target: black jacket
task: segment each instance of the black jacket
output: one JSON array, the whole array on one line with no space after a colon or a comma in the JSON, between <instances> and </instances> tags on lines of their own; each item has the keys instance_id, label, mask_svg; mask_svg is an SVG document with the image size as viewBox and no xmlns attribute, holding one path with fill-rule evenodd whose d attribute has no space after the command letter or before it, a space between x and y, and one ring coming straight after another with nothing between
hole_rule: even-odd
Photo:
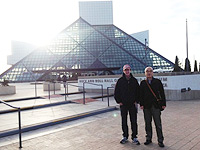
<instances>
[{"instance_id":1,"label":"black jacket","mask_svg":"<svg viewBox=\"0 0 200 150\"><path fill-rule=\"evenodd\" d=\"M126 106L133 106L135 102L139 103L139 94L140 90L139 89L139 85L137 79L132 76L134 75L130 74L130 76L131 76L129 80L127 80L125 75L123 72L123 76L120 78L118 80L116 84L114 93L114 97L117 103L121 103Z\"/></svg>"},{"instance_id":2,"label":"black jacket","mask_svg":"<svg viewBox=\"0 0 200 150\"><path fill-rule=\"evenodd\" d=\"M142 82L141 80L140 87L140 106L144 106L145 109L150 109L153 104L155 108L159 108L157 100L152 93L149 88L145 80L143 80ZM166 102L164 90L163 85L159 79L153 78L150 85L149 83L148 83L154 92L157 98L161 98L161 104L162 106L166 106Z\"/></svg>"}]
</instances>

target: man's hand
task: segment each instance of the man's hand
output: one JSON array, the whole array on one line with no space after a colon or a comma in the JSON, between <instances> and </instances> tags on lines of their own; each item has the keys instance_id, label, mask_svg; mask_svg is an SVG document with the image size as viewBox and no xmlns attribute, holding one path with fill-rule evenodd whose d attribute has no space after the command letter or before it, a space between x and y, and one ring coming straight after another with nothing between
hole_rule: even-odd
<instances>
[{"instance_id":1,"label":"man's hand","mask_svg":"<svg viewBox=\"0 0 200 150\"><path fill-rule=\"evenodd\" d=\"M118 104L121 106L124 104L120 103Z\"/></svg>"},{"instance_id":2,"label":"man's hand","mask_svg":"<svg viewBox=\"0 0 200 150\"><path fill-rule=\"evenodd\" d=\"M162 106L163 111L166 107L167 106Z\"/></svg>"},{"instance_id":3,"label":"man's hand","mask_svg":"<svg viewBox=\"0 0 200 150\"><path fill-rule=\"evenodd\" d=\"M141 109L144 109L144 106L140 106Z\"/></svg>"}]
</instances>

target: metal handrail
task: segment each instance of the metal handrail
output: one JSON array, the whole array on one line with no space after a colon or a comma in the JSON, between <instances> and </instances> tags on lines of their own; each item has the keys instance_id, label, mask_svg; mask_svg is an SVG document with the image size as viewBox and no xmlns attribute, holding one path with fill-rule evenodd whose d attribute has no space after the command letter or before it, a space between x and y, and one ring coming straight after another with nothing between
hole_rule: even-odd
<instances>
[{"instance_id":1,"label":"metal handrail","mask_svg":"<svg viewBox=\"0 0 200 150\"><path fill-rule=\"evenodd\" d=\"M21 136L22 138L21 133L22 133L21 130L21 108L20 107L16 107L11 105L7 103L2 100L0 100L0 102L12 108L17 109L18 109L18 113L19 127L19 148L22 148L22 143Z\"/></svg>"},{"instance_id":2,"label":"metal handrail","mask_svg":"<svg viewBox=\"0 0 200 150\"><path fill-rule=\"evenodd\" d=\"M76 87L81 87L83 86L79 86L71 84L69 84L66 80L66 83L63 82L65 90L65 102L67 100L66 95L69 96L67 95L68 93L68 85ZM67 87L67 88L66 89L66 87ZM66 92L66 90L67 90L67 91Z\"/></svg>"},{"instance_id":3,"label":"metal handrail","mask_svg":"<svg viewBox=\"0 0 200 150\"><path fill-rule=\"evenodd\" d=\"M83 104L85 104L85 84L90 84L98 86L101 86L102 92L102 102L103 100L103 85L102 84L98 84L86 82L83 82Z\"/></svg>"},{"instance_id":4,"label":"metal handrail","mask_svg":"<svg viewBox=\"0 0 200 150\"><path fill-rule=\"evenodd\" d=\"M108 104L108 108L110 106L109 101L109 89L113 88L115 87L107 87L107 94Z\"/></svg>"},{"instance_id":5,"label":"metal handrail","mask_svg":"<svg viewBox=\"0 0 200 150\"><path fill-rule=\"evenodd\" d=\"M79 86L71 84L67 82L67 84L75 87L82 87L84 86Z\"/></svg>"}]
</instances>

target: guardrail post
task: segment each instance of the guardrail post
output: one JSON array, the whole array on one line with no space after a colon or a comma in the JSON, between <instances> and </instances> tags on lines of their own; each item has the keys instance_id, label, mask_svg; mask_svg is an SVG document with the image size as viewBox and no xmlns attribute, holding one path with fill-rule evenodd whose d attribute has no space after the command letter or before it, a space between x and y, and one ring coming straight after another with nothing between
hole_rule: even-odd
<instances>
[{"instance_id":1,"label":"guardrail post","mask_svg":"<svg viewBox=\"0 0 200 150\"><path fill-rule=\"evenodd\" d=\"M102 91L102 102L103 100L103 85L101 85Z\"/></svg>"},{"instance_id":2,"label":"guardrail post","mask_svg":"<svg viewBox=\"0 0 200 150\"><path fill-rule=\"evenodd\" d=\"M18 114L19 124L19 148L22 148L22 143L21 136L22 138L21 133L21 110L19 106L18 110Z\"/></svg>"},{"instance_id":3,"label":"guardrail post","mask_svg":"<svg viewBox=\"0 0 200 150\"><path fill-rule=\"evenodd\" d=\"M35 97L37 97L37 89L36 80L35 83Z\"/></svg>"},{"instance_id":4,"label":"guardrail post","mask_svg":"<svg viewBox=\"0 0 200 150\"><path fill-rule=\"evenodd\" d=\"M54 86L54 96L55 94L55 82L53 82Z\"/></svg>"},{"instance_id":5,"label":"guardrail post","mask_svg":"<svg viewBox=\"0 0 200 150\"><path fill-rule=\"evenodd\" d=\"M83 104L85 104L85 81L83 84Z\"/></svg>"},{"instance_id":6,"label":"guardrail post","mask_svg":"<svg viewBox=\"0 0 200 150\"><path fill-rule=\"evenodd\" d=\"M66 100L66 85L64 85L65 91L65 102Z\"/></svg>"},{"instance_id":7,"label":"guardrail post","mask_svg":"<svg viewBox=\"0 0 200 150\"><path fill-rule=\"evenodd\" d=\"M49 98L50 100L50 84L48 82L48 88Z\"/></svg>"},{"instance_id":8,"label":"guardrail post","mask_svg":"<svg viewBox=\"0 0 200 150\"><path fill-rule=\"evenodd\" d=\"M107 94L108 104L108 108L110 106L109 103L109 87L107 87Z\"/></svg>"},{"instance_id":9,"label":"guardrail post","mask_svg":"<svg viewBox=\"0 0 200 150\"><path fill-rule=\"evenodd\" d=\"M66 82L67 86L67 94L68 94L68 82ZM67 95L67 96L68 96L68 95Z\"/></svg>"}]
</instances>

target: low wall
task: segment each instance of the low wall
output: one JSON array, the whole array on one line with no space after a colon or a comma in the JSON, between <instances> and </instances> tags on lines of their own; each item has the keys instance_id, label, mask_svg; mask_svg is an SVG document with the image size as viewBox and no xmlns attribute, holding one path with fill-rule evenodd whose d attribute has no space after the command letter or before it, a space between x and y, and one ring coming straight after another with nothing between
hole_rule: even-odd
<instances>
[{"instance_id":1,"label":"low wall","mask_svg":"<svg viewBox=\"0 0 200 150\"><path fill-rule=\"evenodd\" d=\"M200 91L196 90L187 91L185 92L181 92L181 90L165 90L166 101L167 100L191 100L200 99ZM100 93L102 92L101 89L85 89L86 92L91 93ZM109 95L115 94L114 93L114 88L110 89L109 90ZM103 91L104 95L107 95L107 90L104 89ZM79 91L82 91L82 89L79 89Z\"/></svg>"},{"instance_id":2,"label":"low wall","mask_svg":"<svg viewBox=\"0 0 200 150\"><path fill-rule=\"evenodd\" d=\"M7 95L16 94L16 87L14 86L0 86L0 95Z\"/></svg>"},{"instance_id":3,"label":"low wall","mask_svg":"<svg viewBox=\"0 0 200 150\"><path fill-rule=\"evenodd\" d=\"M56 83L44 82L43 85L43 91L48 91L49 89L48 85L49 87L50 85L50 91L59 90L61 90L61 84L57 82Z\"/></svg>"},{"instance_id":4,"label":"low wall","mask_svg":"<svg viewBox=\"0 0 200 150\"><path fill-rule=\"evenodd\" d=\"M166 99L169 100L191 100L200 99L200 90L194 90L183 92L180 91L182 90L165 90Z\"/></svg>"},{"instance_id":5,"label":"low wall","mask_svg":"<svg viewBox=\"0 0 200 150\"><path fill-rule=\"evenodd\" d=\"M168 100L189 100L200 99L200 74L183 74L179 75L169 74L154 74L155 76L153 77L160 79L164 87L166 98ZM80 77L78 80L78 84L80 87L83 86L83 83L87 83L89 84L85 84L85 91L88 92L96 92L101 93L101 89L100 86L92 85L93 84L103 85L103 92L107 94L107 87L115 87L115 85L117 81L121 75L109 75L105 76L96 76L84 77ZM146 78L145 77L144 74L134 74L139 83ZM115 89L111 88L109 90L109 94L113 94L114 90ZM79 88L80 92L83 89ZM187 90L190 89L189 91Z\"/></svg>"}]
</instances>

